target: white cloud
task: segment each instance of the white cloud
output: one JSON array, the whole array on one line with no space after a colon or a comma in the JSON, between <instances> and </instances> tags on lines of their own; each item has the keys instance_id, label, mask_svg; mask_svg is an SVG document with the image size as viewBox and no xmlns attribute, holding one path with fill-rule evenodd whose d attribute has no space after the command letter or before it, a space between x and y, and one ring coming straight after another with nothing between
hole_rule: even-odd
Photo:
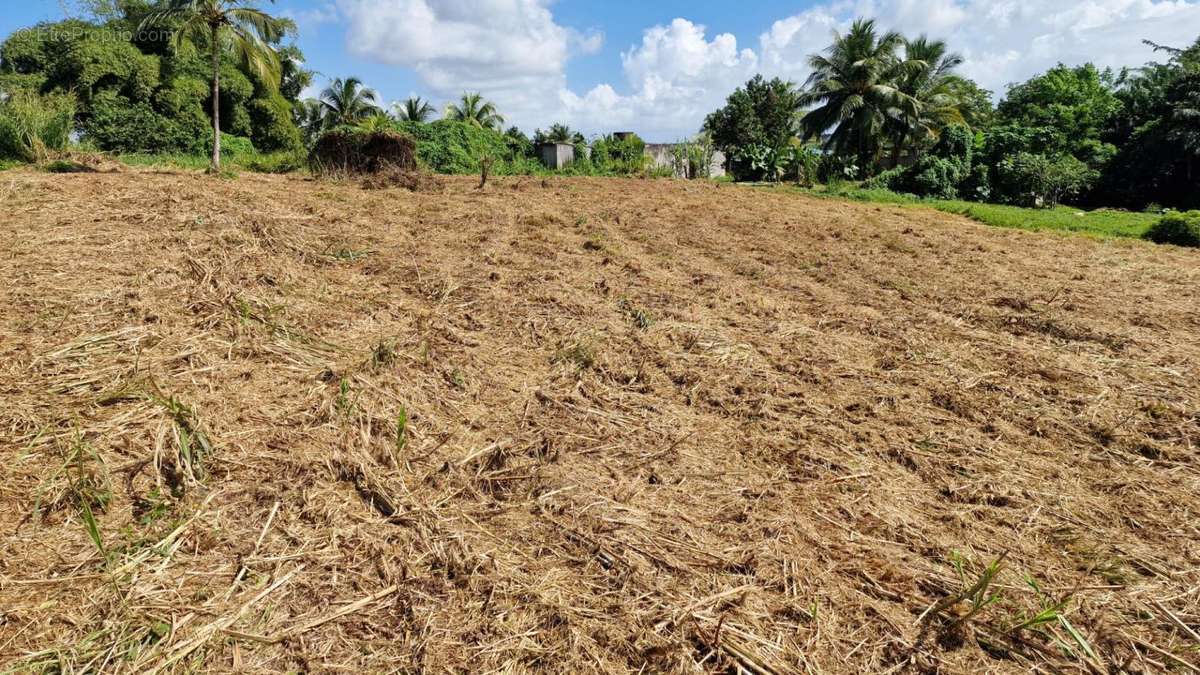
<instances>
[{"instance_id":1,"label":"white cloud","mask_svg":"<svg viewBox=\"0 0 1200 675\"><path fill-rule=\"evenodd\" d=\"M1072 65L1090 60L1101 66L1137 65L1155 57L1142 38L1168 44L1189 45L1200 31L1200 0L825 0L799 13L779 19L760 35L756 49L743 48L732 33L709 34L707 28L682 18L644 30L641 41L621 53L623 82L603 83L583 93L569 88L566 75L568 61L574 56L599 52L605 35L596 29L582 31L557 24L551 10L553 0L337 0L337 8L349 22L348 47L355 56L414 69L433 98L452 99L465 90L478 90L497 103L510 122L528 129L560 121L593 134L627 128L653 140L670 140L694 133L707 113L716 108L733 89L757 72L801 82L808 76L806 57L827 47L833 30L845 30L856 16L876 17L881 28L944 39L967 59L961 71L1000 94L1007 83L1021 81L1061 61Z\"/></svg>"},{"instance_id":2,"label":"white cloud","mask_svg":"<svg viewBox=\"0 0 1200 675\"><path fill-rule=\"evenodd\" d=\"M292 19L297 25L298 30L302 33L309 33L314 32L323 24L336 22L339 17L337 7L330 1L314 7L302 10L287 10L282 12L282 16Z\"/></svg>"},{"instance_id":3,"label":"white cloud","mask_svg":"<svg viewBox=\"0 0 1200 675\"><path fill-rule=\"evenodd\" d=\"M435 97L453 100L464 91L480 91L496 102L512 123L527 123L526 116L540 108L548 98L553 103L558 91L566 86L565 67L572 50L583 52L599 49L603 39L598 33L582 34L556 24L545 0L339 0L339 7L349 21L348 47L353 55L389 64L413 68Z\"/></svg>"},{"instance_id":4,"label":"white cloud","mask_svg":"<svg viewBox=\"0 0 1200 675\"><path fill-rule=\"evenodd\" d=\"M641 43L621 54L624 75L632 93L622 96L609 84L598 85L582 97L565 88L560 94L565 116L576 126L595 131L634 130L650 139L669 140L694 133L703 117L717 107L729 92L755 74L759 61L751 49L739 49L735 36L725 33L707 40L705 27L683 19L676 19L668 26L656 26L646 30Z\"/></svg>"},{"instance_id":5,"label":"white cloud","mask_svg":"<svg viewBox=\"0 0 1200 675\"><path fill-rule=\"evenodd\" d=\"M797 15L779 20L760 37L762 60L772 71L800 80L808 75L804 57L827 46L832 28L845 30L856 16L875 17L881 29L896 29L909 36L925 33L948 42L952 49L967 57L961 72L1001 95L1008 83L1022 81L1060 62L1072 65L1090 61L1102 67L1135 66L1153 58L1152 51L1142 43L1143 38L1171 44L1191 44L1200 32L1200 4L1193 0L892 0L846 0L824 4Z\"/></svg>"}]
</instances>

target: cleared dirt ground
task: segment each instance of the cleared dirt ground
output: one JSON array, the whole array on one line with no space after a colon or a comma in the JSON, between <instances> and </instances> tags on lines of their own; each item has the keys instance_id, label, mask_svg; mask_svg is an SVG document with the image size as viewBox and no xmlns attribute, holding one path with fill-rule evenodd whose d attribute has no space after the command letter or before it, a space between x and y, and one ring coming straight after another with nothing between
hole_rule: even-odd
<instances>
[{"instance_id":1,"label":"cleared dirt ground","mask_svg":"<svg viewBox=\"0 0 1200 675\"><path fill-rule=\"evenodd\" d=\"M562 179L450 180L421 192L247 174L235 180L149 171L63 176L9 171L0 180L0 661L16 670L108 671L515 672L1185 672L1200 659L1200 253L1145 244L997 230L936 212L822 201L731 186L666 181Z\"/></svg>"}]
</instances>

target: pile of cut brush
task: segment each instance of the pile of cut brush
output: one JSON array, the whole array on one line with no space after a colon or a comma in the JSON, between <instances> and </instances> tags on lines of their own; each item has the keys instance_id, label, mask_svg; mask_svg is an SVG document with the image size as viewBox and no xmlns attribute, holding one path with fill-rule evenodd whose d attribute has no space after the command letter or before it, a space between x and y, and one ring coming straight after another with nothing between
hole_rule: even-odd
<instances>
[{"instance_id":1,"label":"pile of cut brush","mask_svg":"<svg viewBox=\"0 0 1200 675\"><path fill-rule=\"evenodd\" d=\"M368 131L335 129L324 134L318 140L309 155L309 166L315 175L346 176L387 172L413 172L417 170L415 141L411 136L393 131Z\"/></svg>"}]
</instances>

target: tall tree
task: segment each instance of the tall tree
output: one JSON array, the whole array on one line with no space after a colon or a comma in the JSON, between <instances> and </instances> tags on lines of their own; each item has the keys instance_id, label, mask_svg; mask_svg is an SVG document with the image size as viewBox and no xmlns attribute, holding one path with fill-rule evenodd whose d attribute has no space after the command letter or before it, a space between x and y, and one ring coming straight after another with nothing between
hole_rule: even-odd
<instances>
[{"instance_id":1,"label":"tall tree","mask_svg":"<svg viewBox=\"0 0 1200 675\"><path fill-rule=\"evenodd\" d=\"M278 88L281 76L280 60L274 48L288 31L294 29L294 24L288 20L274 18L251 5L251 0L166 0L165 7L152 13L142 22L142 26L169 25L173 28L172 41L177 50L185 44L200 45L207 43L210 51L212 73L211 78L212 120L214 133L210 171L220 171L221 148L220 135L220 66L222 53L230 53L240 60L243 67L256 72L263 83L272 88Z\"/></svg>"},{"instance_id":2,"label":"tall tree","mask_svg":"<svg viewBox=\"0 0 1200 675\"><path fill-rule=\"evenodd\" d=\"M411 97L401 103L395 104L394 108L397 118L402 121L425 122L434 116L436 112L435 108L430 104L419 97Z\"/></svg>"},{"instance_id":3,"label":"tall tree","mask_svg":"<svg viewBox=\"0 0 1200 675\"><path fill-rule=\"evenodd\" d=\"M495 105L489 101L485 101L480 93L465 92L461 98L459 104L449 104L446 109L446 118L490 129L498 129L504 124L504 118L499 114Z\"/></svg>"},{"instance_id":4,"label":"tall tree","mask_svg":"<svg viewBox=\"0 0 1200 675\"><path fill-rule=\"evenodd\" d=\"M1109 70L1102 71L1090 63L1075 67L1069 67L1061 64L1020 84L1010 87L1005 98L998 107L998 122L1033 131L1037 139L1035 147L1029 149L1044 154L1067 153L1079 156L1085 143L1097 141L1104 130L1110 128L1115 115L1120 112L1122 105L1115 93L1116 78Z\"/></svg>"},{"instance_id":5,"label":"tall tree","mask_svg":"<svg viewBox=\"0 0 1200 675\"><path fill-rule=\"evenodd\" d=\"M320 135L327 127L324 104L317 99L309 98L294 104L294 121L304 134L306 145L311 146Z\"/></svg>"},{"instance_id":6,"label":"tall tree","mask_svg":"<svg viewBox=\"0 0 1200 675\"><path fill-rule=\"evenodd\" d=\"M954 124L964 124L965 120L961 107L959 84L961 80L953 71L964 61L961 55L949 52L946 42L923 37L904 41L904 58L908 65L900 70L897 88L904 95L912 98L918 104L907 110L901 110L891 118L890 125L893 129L893 164L898 163L901 154L908 147L920 148L922 143L935 141L941 129Z\"/></svg>"},{"instance_id":7,"label":"tall tree","mask_svg":"<svg viewBox=\"0 0 1200 675\"><path fill-rule=\"evenodd\" d=\"M758 145L776 149L786 146L796 132L796 119L799 109L798 94L792 83L776 78L769 81L758 74L743 86L738 88L727 98L725 106L707 115L702 129L711 135L715 146L728 153L751 145Z\"/></svg>"},{"instance_id":8,"label":"tall tree","mask_svg":"<svg viewBox=\"0 0 1200 675\"><path fill-rule=\"evenodd\" d=\"M834 43L823 53L810 56L808 62L813 72L800 99L801 105L816 106L801 119L805 140L819 138L832 128L826 148L840 155L857 157L860 169L869 172L873 169L886 137L888 120L897 115L914 119L920 116L920 103L911 95L905 93L895 84L923 65L897 57L897 53L904 40L898 32L888 32L880 35L873 20L857 19L846 34L834 33Z\"/></svg>"},{"instance_id":9,"label":"tall tree","mask_svg":"<svg viewBox=\"0 0 1200 675\"><path fill-rule=\"evenodd\" d=\"M320 99L330 126L351 125L378 114L380 110L377 104L378 98L374 90L364 87L361 81L355 77L336 78L321 92Z\"/></svg>"},{"instance_id":10,"label":"tall tree","mask_svg":"<svg viewBox=\"0 0 1200 675\"><path fill-rule=\"evenodd\" d=\"M560 123L552 124L548 131L536 130L534 141L539 144L544 143L553 143L572 144L584 142L586 140L581 133L572 130L569 126Z\"/></svg>"}]
</instances>

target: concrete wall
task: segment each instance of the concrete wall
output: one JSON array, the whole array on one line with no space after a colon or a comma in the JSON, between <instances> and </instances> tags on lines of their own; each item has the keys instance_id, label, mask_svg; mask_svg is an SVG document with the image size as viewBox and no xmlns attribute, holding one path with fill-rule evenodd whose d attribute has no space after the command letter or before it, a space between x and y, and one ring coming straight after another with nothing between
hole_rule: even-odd
<instances>
[{"instance_id":1,"label":"concrete wall","mask_svg":"<svg viewBox=\"0 0 1200 675\"><path fill-rule=\"evenodd\" d=\"M645 152L651 159L651 167L656 168L674 168L674 151L677 144L646 144ZM726 175L725 167L726 158L723 152L715 151L713 156L710 168L712 178ZM676 170L676 177L685 178L680 172Z\"/></svg>"},{"instance_id":2,"label":"concrete wall","mask_svg":"<svg viewBox=\"0 0 1200 675\"><path fill-rule=\"evenodd\" d=\"M575 151L573 146L569 144L558 144L548 143L539 146L539 151L543 164L548 168L553 170L564 168L575 161Z\"/></svg>"}]
</instances>

